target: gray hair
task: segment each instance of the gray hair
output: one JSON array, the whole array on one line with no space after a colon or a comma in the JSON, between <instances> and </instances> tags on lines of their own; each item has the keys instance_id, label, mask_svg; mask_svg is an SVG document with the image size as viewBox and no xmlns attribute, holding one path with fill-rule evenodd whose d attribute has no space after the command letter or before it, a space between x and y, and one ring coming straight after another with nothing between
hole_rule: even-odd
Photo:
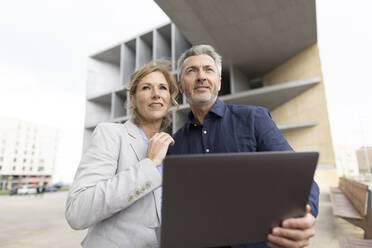
<instances>
[{"instance_id":1,"label":"gray hair","mask_svg":"<svg viewBox=\"0 0 372 248\"><path fill-rule=\"evenodd\" d=\"M222 72L222 58L215 50L212 46L208 45L195 45L190 48L183 53L182 54L179 58L177 62L177 72L178 80L181 82L183 64L186 59L191 56L204 55L202 54L209 55L215 62L220 76L221 78Z\"/></svg>"}]
</instances>

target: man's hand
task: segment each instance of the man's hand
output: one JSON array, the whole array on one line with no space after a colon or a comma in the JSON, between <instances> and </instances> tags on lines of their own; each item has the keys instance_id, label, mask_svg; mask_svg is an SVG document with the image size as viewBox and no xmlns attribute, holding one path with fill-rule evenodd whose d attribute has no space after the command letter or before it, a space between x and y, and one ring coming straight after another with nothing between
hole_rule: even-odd
<instances>
[{"instance_id":1,"label":"man's hand","mask_svg":"<svg viewBox=\"0 0 372 248\"><path fill-rule=\"evenodd\" d=\"M309 245L309 239L314 236L315 232L314 226L315 224L315 217L310 214L310 207L308 204L306 208L306 213L304 217L298 218L290 218L283 221L282 227L275 227L272 232L272 233L268 235L268 245L273 248L279 248L283 247L294 248L304 247Z\"/></svg>"}]
</instances>

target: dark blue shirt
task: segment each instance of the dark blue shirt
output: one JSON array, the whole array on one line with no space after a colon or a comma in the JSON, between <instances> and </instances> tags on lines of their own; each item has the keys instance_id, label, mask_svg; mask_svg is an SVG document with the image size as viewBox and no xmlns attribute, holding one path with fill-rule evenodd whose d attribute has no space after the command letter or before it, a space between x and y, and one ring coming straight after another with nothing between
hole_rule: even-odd
<instances>
[{"instance_id":1,"label":"dark blue shirt","mask_svg":"<svg viewBox=\"0 0 372 248\"><path fill-rule=\"evenodd\" d=\"M198 124L194 119L192 112L189 113L187 120L184 126L173 135L176 144L168 149L168 155L183 154L218 153L239 152L280 151L290 151L292 149L283 136L272 119L268 110L262 107L254 106L225 104L218 99L217 100L205 117L203 125ZM316 217L318 213L318 205L319 189L316 183L313 182L308 202L311 207L311 214ZM232 247L269 247L264 243L259 244L253 244L237 246Z\"/></svg>"}]
</instances>

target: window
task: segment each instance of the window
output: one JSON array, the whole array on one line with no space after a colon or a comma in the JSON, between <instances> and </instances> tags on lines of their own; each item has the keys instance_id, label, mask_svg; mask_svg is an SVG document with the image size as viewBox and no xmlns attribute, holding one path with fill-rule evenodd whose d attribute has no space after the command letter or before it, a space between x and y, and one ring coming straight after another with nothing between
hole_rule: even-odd
<instances>
[{"instance_id":1,"label":"window","mask_svg":"<svg viewBox=\"0 0 372 248\"><path fill-rule=\"evenodd\" d=\"M27 151L25 149L24 154L27 155Z\"/></svg>"},{"instance_id":2,"label":"window","mask_svg":"<svg viewBox=\"0 0 372 248\"><path fill-rule=\"evenodd\" d=\"M27 161L24 157L23 162L23 163L27 163L25 162Z\"/></svg>"},{"instance_id":3,"label":"window","mask_svg":"<svg viewBox=\"0 0 372 248\"><path fill-rule=\"evenodd\" d=\"M2 166L0 166L0 172L2 170Z\"/></svg>"},{"instance_id":4,"label":"window","mask_svg":"<svg viewBox=\"0 0 372 248\"><path fill-rule=\"evenodd\" d=\"M31 160L30 162L32 165L33 161L33 160Z\"/></svg>"},{"instance_id":5,"label":"window","mask_svg":"<svg viewBox=\"0 0 372 248\"><path fill-rule=\"evenodd\" d=\"M25 171L26 167L24 165L22 168L22 171Z\"/></svg>"},{"instance_id":6,"label":"window","mask_svg":"<svg viewBox=\"0 0 372 248\"><path fill-rule=\"evenodd\" d=\"M14 172L16 170L16 166L13 166L12 169Z\"/></svg>"},{"instance_id":7,"label":"window","mask_svg":"<svg viewBox=\"0 0 372 248\"><path fill-rule=\"evenodd\" d=\"M15 158L12 160L15 162L18 160Z\"/></svg>"},{"instance_id":8,"label":"window","mask_svg":"<svg viewBox=\"0 0 372 248\"><path fill-rule=\"evenodd\" d=\"M31 166L29 170L32 171L32 167Z\"/></svg>"},{"instance_id":9,"label":"window","mask_svg":"<svg viewBox=\"0 0 372 248\"><path fill-rule=\"evenodd\" d=\"M1 162L5 159L3 157L0 157L0 162Z\"/></svg>"},{"instance_id":10,"label":"window","mask_svg":"<svg viewBox=\"0 0 372 248\"><path fill-rule=\"evenodd\" d=\"M44 164L45 160L44 162L44 159L40 159L39 162L39 164Z\"/></svg>"},{"instance_id":11,"label":"window","mask_svg":"<svg viewBox=\"0 0 372 248\"><path fill-rule=\"evenodd\" d=\"M39 166L38 169L39 172L44 171L44 167L43 166Z\"/></svg>"},{"instance_id":12,"label":"window","mask_svg":"<svg viewBox=\"0 0 372 248\"><path fill-rule=\"evenodd\" d=\"M14 153L17 154L18 152L18 150L15 150Z\"/></svg>"}]
</instances>

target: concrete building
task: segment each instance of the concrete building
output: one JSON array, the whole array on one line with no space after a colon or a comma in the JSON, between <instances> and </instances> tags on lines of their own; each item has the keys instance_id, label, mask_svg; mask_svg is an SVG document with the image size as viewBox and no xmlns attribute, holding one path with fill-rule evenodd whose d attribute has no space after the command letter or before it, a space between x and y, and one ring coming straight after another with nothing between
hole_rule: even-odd
<instances>
[{"instance_id":1,"label":"concrete building","mask_svg":"<svg viewBox=\"0 0 372 248\"><path fill-rule=\"evenodd\" d=\"M356 151L356 155L360 172L363 173L372 173L372 147L369 147L365 146L363 147L362 147Z\"/></svg>"},{"instance_id":2,"label":"concrete building","mask_svg":"<svg viewBox=\"0 0 372 248\"><path fill-rule=\"evenodd\" d=\"M130 112L126 107L129 103L128 93L123 91L133 71L153 59L165 57L172 59L174 71L176 67L176 61L182 52L194 44L211 44L223 56L222 86L219 96L225 103L259 105L269 109L274 120L292 147L298 151L316 150L321 153L315 179L320 182L321 190L328 190L329 186L337 184L337 172L335 166L335 157L329 123L325 93L317 42L316 17L315 0L298 1L290 0L255 0L245 1L241 0L223 1L198 0L154 0L171 19L172 23L153 29L94 54L89 59L87 83L87 94L84 151L89 143L89 137L97 123L105 121L124 122L130 118ZM174 132L182 126L190 109L184 97L179 97L180 109L170 108L173 123L170 132Z\"/></svg>"},{"instance_id":3,"label":"concrete building","mask_svg":"<svg viewBox=\"0 0 372 248\"><path fill-rule=\"evenodd\" d=\"M335 145L335 152L336 164L338 175L339 177L343 176L350 177L358 177L359 175L359 169L356 155L355 150L351 147L339 145Z\"/></svg>"},{"instance_id":4,"label":"concrete building","mask_svg":"<svg viewBox=\"0 0 372 248\"><path fill-rule=\"evenodd\" d=\"M0 117L0 190L10 189L15 186L26 184L41 185L45 183L50 183L54 168L55 163L56 151L57 133L56 129L5 117Z\"/></svg>"}]
</instances>

